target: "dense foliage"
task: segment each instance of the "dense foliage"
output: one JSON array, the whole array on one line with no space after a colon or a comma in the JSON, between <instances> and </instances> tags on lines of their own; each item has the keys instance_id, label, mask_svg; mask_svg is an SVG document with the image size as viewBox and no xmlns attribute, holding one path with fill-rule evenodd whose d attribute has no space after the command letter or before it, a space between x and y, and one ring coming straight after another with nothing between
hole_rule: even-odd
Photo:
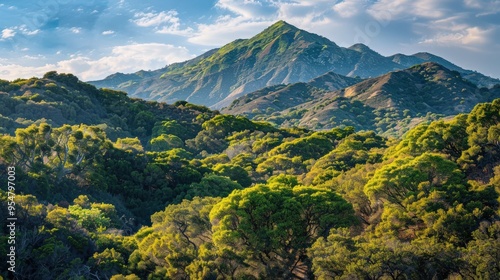
<instances>
[{"instance_id":1,"label":"dense foliage","mask_svg":"<svg viewBox=\"0 0 500 280\"><path fill-rule=\"evenodd\" d=\"M321 131L293 128L285 129L235 116L226 115L184 102L169 105L130 99L120 92L96 89L69 75L50 72L44 78L0 82L1 121L0 152L0 181L7 182L7 166L16 167L17 251L16 279L367 279L496 279L500 277L500 144L500 100L477 105L469 114L461 114L452 119L420 124L399 139L386 139L370 131L356 131L350 126ZM7 184L1 183L1 209L7 209ZM0 248L0 267L6 266L7 246ZM8 229L3 227L0 243L7 244ZM0 219L6 220L8 212L1 210ZM9 277L3 268L2 277Z\"/></svg>"}]
</instances>

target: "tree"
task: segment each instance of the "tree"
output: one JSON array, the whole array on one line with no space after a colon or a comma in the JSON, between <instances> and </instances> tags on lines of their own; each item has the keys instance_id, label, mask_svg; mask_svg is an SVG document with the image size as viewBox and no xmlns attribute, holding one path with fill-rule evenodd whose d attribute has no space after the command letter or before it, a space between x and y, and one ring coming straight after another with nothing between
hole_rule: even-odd
<instances>
[{"instance_id":1,"label":"tree","mask_svg":"<svg viewBox=\"0 0 500 280\"><path fill-rule=\"evenodd\" d=\"M500 99L497 99L490 103L477 104L469 114L467 119L468 149L464 151L458 161L467 171L472 177L485 182L489 180L493 175L493 169L500 161L499 129L500 121Z\"/></svg>"},{"instance_id":2,"label":"tree","mask_svg":"<svg viewBox=\"0 0 500 280\"><path fill-rule=\"evenodd\" d=\"M381 161L382 155L381 148L385 147L385 143L384 139L376 135L372 132L359 132L361 133L352 134L341 140L337 147L316 161L305 178L305 182L314 184L315 185L323 183L354 167L359 164L374 163Z\"/></svg>"},{"instance_id":3,"label":"tree","mask_svg":"<svg viewBox=\"0 0 500 280\"><path fill-rule=\"evenodd\" d=\"M449 155L452 159L456 160L461 156L463 151L468 149L467 121L467 115L462 114L457 116L452 120L446 121L441 120L433 122L430 124L421 124L409 131L395 148L391 156L395 156L401 154L416 156L425 152L430 152L441 153Z\"/></svg>"},{"instance_id":4,"label":"tree","mask_svg":"<svg viewBox=\"0 0 500 280\"><path fill-rule=\"evenodd\" d=\"M319 238L313 245L309 251L312 257L314 273L320 279L443 279L447 279L458 274L463 262L459 260L460 251L449 244L439 242L435 239L427 238L416 240L412 242L405 242L389 237L376 238L363 236L354 236L345 229L333 230L327 238Z\"/></svg>"},{"instance_id":5,"label":"tree","mask_svg":"<svg viewBox=\"0 0 500 280\"><path fill-rule=\"evenodd\" d=\"M125 261L122 255L113 248L109 249L107 248L101 252L96 252L89 260L89 264L93 269L93 270L97 271L96 274L103 276L106 278L108 278L115 274L121 273L126 270Z\"/></svg>"},{"instance_id":6,"label":"tree","mask_svg":"<svg viewBox=\"0 0 500 280\"><path fill-rule=\"evenodd\" d=\"M242 186L237 183L226 177L213 174L208 174L203 177L199 183L192 183L187 189L186 193L179 195L176 199L176 201L182 201L182 199L192 199L195 197L225 197L230 194L233 190L242 189Z\"/></svg>"},{"instance_id":7,"label":"tree","mask_svg":"<svg viewBox=\"0 0 500 280\"><path fill-rule=\"evenodd\" d=\"M116 274L111 277L110 280L140 280L140 279L137 275L133 274L126 275L120 274Z\"/></svg>"},{"instance_id":8,"label":"tree","mask_svg":"<svg viewBox=\"0 0 500 280\"><path fill-rule=\"evenodd\" d=\"M56 182L60 182L62 178L71 173L77 174L93 163L95 158L105 152L109 147L106 141L106 137L103 131L98 127L82 125L78 126L71 126L67 125L57 128L53 128L45 122L38 125L34 124L24 129L17 129L15 140L7 136L2 137L1 144L3 153L2 157L9 159L10 163L19 167L26 171L37 173L44 169L44 174L53 175Z\"/></svg>"},{"instance_id":9,"label":"tree","mask_svg":"<svg viewBox=\"0 0 500 280\"><path fill-rule=\"evenodd\" d=\"M463 270L464 274L471 278L484 279L497 279L500 275L500 224L497 220L495 223L477 230L473 234L474 239L468 243L463 259L467 262L467 266Z\"/></svg>"},{"instance_id":10,"label":"tree","mask_svg":"<svg viewBox=\"0 0 500 280\"><path fill-rule=\"evenodd\" d=\"M477 228L479 219L493 219L492 207L497 207L496 200L498 194L494 193L491 187L473 189L466 180L456 164L436 154L425 153L415 158L399 159L379 169L365 186L365 193L375 199L384 199L390 202L385 204L381 223L377 225L376 231L379 236L391 234L403 240L412 240L420 236L433 237L442 242L449 242L455 245L464 246L471 238L471 233Z\"/></svg>"},{"instance_id":11,"label":"tree","mask_svg":"<svg viewBox=\"0 0 500 280\"><path fill-rule=\"evenodd\" d=\"M175 148L182 148L184 145L183 141L178 137L176 135L168 134L162 134L150 140L150 147L152 151L164 151L169 150Z\"/></svg>"},{"instance_id":12,"label":"tree","mask_svg":"<svg viewBox=\"0 0 500 280\"><path fill-rule=\"evenodd\" d=\"M187 278L187 274L186 267L199 256L200 245L211 241L211 225L208 215L214 204L221 199L208 197L202 199L197 197L192 200L184 200L180 204L167 206L165 210L155 213L151 218L153 225L149 227L142 228L136 235L138 242L138 249L133 252L130 258L131 268L140 278L153 277L183 279Z\"/></svg>"},{"instance_id":13,"label":"tree","mask_svg":"<svg viewBox=\"0 0 500 280\"><path fill-rule=\"evenodd\" d=\"M229 164L217 164L213 169L218 175L223 176L229 177L230 179L235 181L239 183L243 188L249 187L252 183L252 181L246 170L240 166Z\"/></svg>"},{"instance_id":14,"label":"tree","mask_svg":"<svg viewBox=\"0 0 500 280\"><path fill-rule=\"evenodd\" d=\"M115 146L118 148L135 154L144 152L144 149L139 139L137 137L135 138L121 138L117 139Z\"/></svg>"},{"instance_id":15,"label":"tree","mask_svg":"<svg viewBox=\"0 0 500 280\"><path fill-rule=\"evenodd\" d=\"M308 271L308 260L306 251L316 238L327 234L331 228L353 225L353 213L352 206L330 190L298 186L294 188L282 185L271 187L264 185L257 186L234 192L215 206L210 214L214 229L213 241L218 250L231 252L244 260L245 264L257 268L248 272L243 265L238 269L246 272L246 274L261 277L278 279L293 277L298 273L299 268Z\"/></svg>"},{"instance_id":16,"label":"tree","mask_svg":"<svg viewBox=\"0 0 500 280\"><path fill-rule=\"evenodd\" d=\"M323 135L317 134L312 135L290 141L285 142L269 151L269 156L284 155L291 158L296 156L300 156L305 159L309 159L313 158L316 159L324 155L330 151L333 147L333 143L330 139Z\"/></svg>"},{"instance_id":17,"label":"tree","mask_svg":"<svg viewBox=\"0 0 500 280\"><path fill-rule=\"evenodd\" d=\"M372 197L387 199L389 202L400 205L404 207L404 200L411 195L416 195L420 192L428 193L435 188L446 184L463 183L463 176L455 163L445 159L443 156L429 153L425 153L415 158L410 158L398 159L389 164L384 165L383 167L376 171L373 177L365 186L365 193Z\"/></svg>"},{"instance_id":18,"label":"tree","mask_svg":"<svg viewBox=\"0 0 500 280\"><path fill-rule=\"evenodd\" d=\"M361 165L346 172L342 173L330 181L326 181L325 183L318 185L321 186L328 187L339 194L350 203L352 204L357 216L367 225L376 223L380 217L380 210L382 206L382 203L370 200L364 191L364 187L371 178L376 169L380 167L381 164L372 165L368 164L364 165Z\"/></svg>"},{"instance_id":19,"label":"tree","mask_svg":"<svg viewBox=\"0 0 500 280\"><path fill-rule=\"evenodd\" d=\"M312 267L315 276L319 279L331 279L340 278L348 273L348 268L349 264L353 263L357 260L356 251L357 249L354 241L350 236L349 230L346 228L333 229L327 238L320 237L308 250L308 252L311 256L312 262Z\"/></svg>"},{"instance_id":20,"label":"tree","mask_svg":"<svg viewBox=\"0 0 500 280\"><path fill-rule=\"evenodd\" d=\"M61 127L53 130L53 136L55 144L54 148L56 156L53 161L55 163L57 172L57 177L56 181L60 181L64 176L70 173L78 174L94 163L97 157L101 156L111 145L108 143L104 131L97 127L81 125L72 127L66 126Z\"/></svg>"},{"instance_id":21,"label":"tree","mask_svg":"<svg viewBox=\"0 0 500 280\"><path fill-rule=\"evenodd\" d=\"M52 128L46 123L42 123L39 125L33 124L24 129L22 128L17 129L15 139L11 139L10 137L6 136L3 137L2 149L3 153L2 157L9 159L11 163L25 170L37 170L47 163L48 159L51 155L52 147L55 143L49 141L51 138L51 132Z\"/></svg>"},{"instance_id":22,"label":"tree","mask_svg":"<svg viewBox=\"0 0 500 280\"><path fill-rule=\"evenodd\" d=\"M297 175L305 172L305 166L303 161L301 157L299 156L293 158L289 158L285 156L281 155L277 155L265 159L265 160L257 165L256 172L257 172L263 175L277 175L283 173Z\"/></svg>"}]
</instances>

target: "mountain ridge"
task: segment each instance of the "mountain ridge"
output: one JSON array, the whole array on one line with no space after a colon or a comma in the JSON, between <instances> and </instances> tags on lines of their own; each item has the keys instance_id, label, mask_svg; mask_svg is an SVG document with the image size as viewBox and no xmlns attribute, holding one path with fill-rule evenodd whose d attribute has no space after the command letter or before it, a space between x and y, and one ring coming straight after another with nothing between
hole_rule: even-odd
<instances>
[{"instance_id":1,"label":"mountain ridge","mask_svg":"<svg viewBox=\"0 0 500 280\"><path fill-rule=\"evenodd\" d=\"M187 61L170 65L154 71L145 71L109 77L103 80L88 82L96 86L126 91L130 96L170 103L180 100L184 100L218 109L229 105L234 99L267 86L309 81L331 71L344 76L367 78L373 78L389 72L425 62L434 61L450 67L464 75L464 77L481 86L491 87L500 81L473 71L463 69L440 57L426 53L418 53L411 56L398 54L386 57L361 44L356 44L348 48L341 47L324 37L300 29L283 21L278 21L250 39L239 39Z\"/></svg>"},{"instance_id":2,"label":"mountain ridge","mask_svg":"<svg viewBox=\"0 0 500 280\"><path fill-rule=\"evenodd\" d=\"M281 105L288 103L278 97L288 88L287 96L294 96L290 89L297 88L295 84L289 85L285 88L267 92L267 96L262 97L260 92L251 93L244 97L235 100L229 107L222 109L223 113L230 114L243 115L256 120L265 120L273 122L281 126L299 126L315 129L327 129L337 126L350 125L360 129L375 130L379 133L389 135L400 135L419 122L455 115L468 111L478 103L490 101L500 96L500 84L490 89L479 88L471 82L465 79L456 71L452 71L441 65L433 62L428 62L402 70L398 70L375 78L367 79L341 89L320 91L310 83L305 84L295 95L302 98L303 102L297 102L292 106L285 108ZM278 99L278 104L274 104L272 97Z\"/></svg>"}]
</instances>

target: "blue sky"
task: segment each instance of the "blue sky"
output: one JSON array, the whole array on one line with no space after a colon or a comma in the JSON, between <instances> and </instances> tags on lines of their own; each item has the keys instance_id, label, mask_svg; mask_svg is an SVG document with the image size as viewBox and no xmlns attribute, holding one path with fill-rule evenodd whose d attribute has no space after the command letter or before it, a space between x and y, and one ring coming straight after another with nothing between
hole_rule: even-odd
<instances>
[{"instance_id":1,"label":"blue sky","mask_svg":"<svg viewBox=\"0 0 500 280\"><path fill-rule=\"evenodd\" d=\"M116 72L130 73L140 70L154 70L175 62L187 60L215 47L219 47L237 38L249 38L278 20L282 19L302 29L325 36L339 45L346 47L359 42L364 43L383 55L399 53L410 54L425 51L439 55L467 69L471 69L500 79L500 0L306 0L302 1L286 0L146 0L35 0L2 0L0 4L0 78L9 80L43 75L46 71L70 72L85 80L99 79Z\"/></svg>"}]
</instances>

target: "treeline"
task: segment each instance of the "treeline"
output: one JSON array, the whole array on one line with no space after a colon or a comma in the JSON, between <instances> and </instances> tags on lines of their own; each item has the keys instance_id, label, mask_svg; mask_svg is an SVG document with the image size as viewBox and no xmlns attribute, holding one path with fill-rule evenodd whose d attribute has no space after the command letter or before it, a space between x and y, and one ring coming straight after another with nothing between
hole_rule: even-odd
<instances>
[{"instance_id":1,"label":"treeline","mask_svg":"<svg viewBox=\"0 0 500 280\"><path fill-rule=\"evenodd\" d=\"M421 124L410 131L401 139L386 139L370 131L357 132L350 126L326 131L312 131L298 128L280 129L267 124L216 112L184 102L171 105L129 99L122 93L96 89L79 81L71 75L51 72L43 78L0 83L0 102L13 105L2 111L4 133L0 138L0 179L6 183L7 166L16 166L16 204L18 212L16 279L370 279L496 279L500 277L500 224L499 220L500 166L500 100L477 105L471 113L457 116L450 120ZM57 115L37 115L35 119L24 115L23 107L47 106L57 111L69 103L78 114L57 120ZM6 186L1 185L2 209L7 207ZM86 113L79 101L84 98L93 109ZM0 251L2 267L6 264L6 245ZM0 243L7 244L7 231L4 227ZM0 219L7 220L6 211L0 211Z\"/></svg>"}]
</instances>

